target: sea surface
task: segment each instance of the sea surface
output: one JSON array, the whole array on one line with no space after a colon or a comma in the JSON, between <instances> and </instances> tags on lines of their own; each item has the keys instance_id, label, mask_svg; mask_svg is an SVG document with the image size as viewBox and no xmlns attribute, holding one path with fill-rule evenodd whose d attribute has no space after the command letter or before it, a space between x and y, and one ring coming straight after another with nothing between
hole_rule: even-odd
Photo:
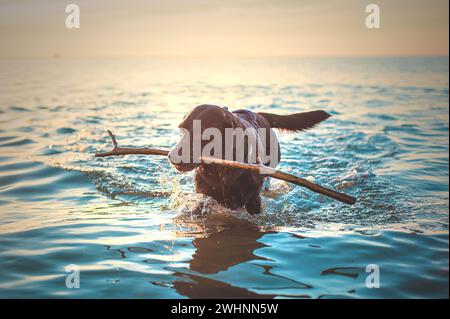
<instances>
[{"instance_id":1,"label":"sea surface","mask_svg":"<svg viewBox=\"0 0 450 319\"><path fill-rule=\"evenodd\" d=\"M103 59L73 58L0 60L0 298L199 298L203 297L268 298L449 298L449 59L435 58L199 59L161 59L129 58ZM263 196L264 212L257 216L249 216L243 211L228 211L210 199L193 193L193 174L178 174L162 156L139 156L93 158L94 152L110 150L111 145L105 129L113 130L121 146L146 146L169 149L178 139L177 124L192 107L205 103L283 114L319 109L327 110L333 116L315 128L303 133L278 133L282 149L280 169L359 198L356 206L349 206L293 185L272 179ZM67 288L67 277L76 274L79 269L79 288ZM200 202L206 207L202 216L192 215L192 208Z\"/></svg>"}]
</instances>

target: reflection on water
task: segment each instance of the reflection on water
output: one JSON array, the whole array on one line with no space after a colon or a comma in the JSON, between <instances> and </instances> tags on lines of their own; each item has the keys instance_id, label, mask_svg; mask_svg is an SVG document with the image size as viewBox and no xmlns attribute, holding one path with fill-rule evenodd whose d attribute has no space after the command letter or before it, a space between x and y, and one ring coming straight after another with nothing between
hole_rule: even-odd
<instances>
[{"instance_id":1,"label":"reflection on water","mask_svg":"<svg viewBox=\"0 0 450 319\"><path fill-rule=\"evenodd\" d=\"M195 248L195 252L189 262L189 272L177 271L175 276L180 278L173 282L173 286L177 292L184 296L191 298L261 298L274 297L274 295L259 294L247 289L225 283L208 277L210 275L225 271L234 266L251 261L266 259L253 253L256 249L267 246L257 241L266 233L248 221L218 214L209 216L201 223L209 232L213 229L222 229L205 236L194 238L192 244Z\"/></svg>"},{"instance_id":2,"label":"reflection on water","mask_svg":"<svg viewBox=\"0 0 450 319\"><path fill-rule=\"evenodd\" d=\"M22 60L0 61L0 269L0 297L206 298L215 297L262 298L367 298L448 297L448 59L435 58L373 59L192 60L96 59ZM311 176L319 183L358 197L358 205L351 207L274 179L263 195L264 213L251 217L243 211L228 211L209 198L192 194L193 175L177 175L164 158L131 156L120 158L94 159L93 152L110 147L104 129L112 129L122 145L169 148L177 140L177 124L189 109L203 102L262 111L285 113L321 108L334 115L326 123L304 134L280 134L283 170L306 177ZM65 288L65 267L75 263L81 268L81 289ZM369 289L365 287L366 267L374 263L381 268L381 289ZM203 209L195 214L192 208L200 204Z\"/></svg>"},{"instance_id":3,"label":"reflection on water","mask_svg":"<svg viewBox=\"0 0 450 319\"><path fill-rule=\"evenodd\" d=\"M254 250L266 246L257 241L265 234L252 224L246 221L242 221L235 224L228 228L213 234L205 238L195 238L192 243L196 250L191 261L189 263L190 269L204 274L213 274L221 271L225 271L232 266L249 261L254 260L263 259L254 254Z\"/></svg>"}]
</instances>

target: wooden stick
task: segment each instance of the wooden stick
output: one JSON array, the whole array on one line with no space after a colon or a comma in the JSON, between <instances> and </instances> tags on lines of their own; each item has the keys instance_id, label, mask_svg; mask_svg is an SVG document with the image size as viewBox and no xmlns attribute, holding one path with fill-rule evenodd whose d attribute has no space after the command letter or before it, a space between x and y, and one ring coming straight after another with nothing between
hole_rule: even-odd
<instances>
[{"instance_id":1,"label":"wooden stick","mask_svg":"<svg viewBox=\"0 0 450 319\"><path fill-rule=\"evenodd\" d=\"M206 163L211 162L220 165L236 168L250 170L282 180L307 188L312 191L322 194L342 202L348 204L352 205L356 203L356 198L350 196L324 187L297 176L283 172L261 164L256 164L244 163L208 157L202 157L202 161Z\"/></svg>"},{"instance_id":2,"label":"wooden stick","mask_svg":"<svg viewBox=\"0 0 450 319\"><path fill-rule=\"evenodd\" d=\"M111 156L136 155L156 155L167 156L169 152L170 151L164 150L145 148L126 148L118 147L118 145L114 134L109 130L107 130L108 133L111 138L113 144L113 148L111 151L102 153L97 153L96 152L95 157L107 157Z\"/></svg>"},{"instance_id":3,"label":"wooden stick","mask_svg":"<svg viewBox=\"0 0 450 319\"><path fill-rule=\"evenodd\" d=\"M202 157L201 161L206 164L212 163L223 166L254 171L260 173L304 187L314 192L319 193L344 203L352 205L356 203L356 198L350 196L327 188L311 182L300 177L277 170L261 164L256 164L244 163L209 157ZM168 156L169 151L165 150L145 148L123 148L118 146L115 136L109 129L108 132L113 144L113 148L111 151L102 153L96 153L94 157L124 156L122 155L153 155Z\"/></svg>"}]
</instances>

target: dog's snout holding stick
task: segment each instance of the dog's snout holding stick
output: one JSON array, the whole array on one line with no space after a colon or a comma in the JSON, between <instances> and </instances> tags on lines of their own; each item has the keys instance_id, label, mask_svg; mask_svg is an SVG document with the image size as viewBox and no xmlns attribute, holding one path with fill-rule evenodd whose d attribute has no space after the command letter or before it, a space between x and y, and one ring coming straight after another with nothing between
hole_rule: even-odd
<instances>
[{"instance_id":1,"label":"dog's snout holding stick","mask_svg":"<svg viewBox=\"0 0 450 319\"><path fill-rule=\"evenodd\" d=\"M329 197L347 204L352 205L356 203L356 198L350 196L327 188L311 182L307 180L291 174L285 173L275 169L259 164L254 164L244 163L209 157L202 157L201 159L202 163L213 163L221 166L258 172L264 171L264 175L270 176L274 178L286 181L307 188L312 191ZM147 148L127 148L119 147L114 134L108 130L108 133L112 140L113 148L111 151L102 153L96 153L94 157L124 156L122 155L153 155L168 156L169 152L168 150L164 150Z\"/></svg>"}]
</instances>

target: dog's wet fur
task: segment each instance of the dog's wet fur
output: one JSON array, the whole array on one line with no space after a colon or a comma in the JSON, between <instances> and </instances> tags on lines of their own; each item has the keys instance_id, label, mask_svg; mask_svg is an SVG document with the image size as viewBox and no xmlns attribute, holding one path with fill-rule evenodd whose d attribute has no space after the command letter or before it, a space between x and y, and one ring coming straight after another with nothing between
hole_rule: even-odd
<instances>
[{"instance_id":1,"label":"dog's wet fur","mask_svg":"<svg viewBox=\"0 0 450 319\"><path fill-rule=\"evenodd\" d=\"M252 171L221 166L215 164L187 163L176 163L171 162L179 172L187 172L195 169L195 191L212 197L219 203L230 209L236 209L244 207L249 214L256 214L261 212L261 200L260 193L266 176ZM179 127L187 130L192 134L194 120L200 120L202 130L213 127L219 129L224 137L226 128L240 128L244 130L250 127L257 128L265 128L268 135L273 128L281 130L297 132L311 128L330 117L328 113L322 110L284 115L280 115L269 113L257 113L247 110L238 110L231 112L227 108L213 105L199 105L185 116ZM280 159L280 148L277 140L278 163ZM266 152L270 152L270 144L266 143ZM224 142L222 154L226 154Z\"/></svg>"}]
</instances>

